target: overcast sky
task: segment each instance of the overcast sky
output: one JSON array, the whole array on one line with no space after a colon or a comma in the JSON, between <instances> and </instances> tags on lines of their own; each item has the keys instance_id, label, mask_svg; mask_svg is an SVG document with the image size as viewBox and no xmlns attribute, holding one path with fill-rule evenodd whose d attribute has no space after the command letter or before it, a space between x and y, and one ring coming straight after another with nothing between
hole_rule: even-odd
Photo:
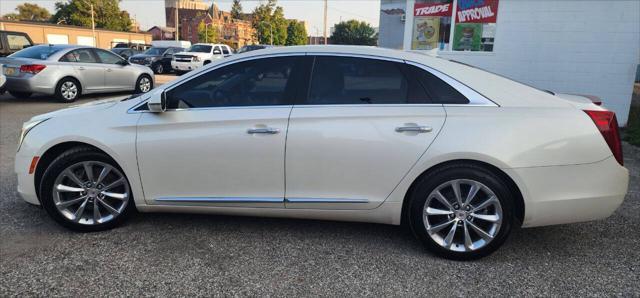
<instances>
[{"instance_id":1,"label":"overcast sky","mask_svg":"<svg viewBox=\"0 0 640 298\"><path fill-rule=\"evenodd\" d=\"M365 21L376 27L378 26L380 4L380 0L328 0L328 28L341 20L356 19ZM283 7L286 17L308 21L310 35L322 35L323 17L323 0L279 0L277 4ZM121 0L120 7L130 13L141 25L142 29L147 29L154 25L165 25L164 0ZM48 9L53 13L55 0L0 0L0 14L13 13L16 6L26 2L35 3ZM257 0L240 0L245 13L251 12L261 1ZM216 4L223 10L229 11L233 0L215 0ZM211 4L212 0L202 0Z\"/></svg>"}]
</instances>

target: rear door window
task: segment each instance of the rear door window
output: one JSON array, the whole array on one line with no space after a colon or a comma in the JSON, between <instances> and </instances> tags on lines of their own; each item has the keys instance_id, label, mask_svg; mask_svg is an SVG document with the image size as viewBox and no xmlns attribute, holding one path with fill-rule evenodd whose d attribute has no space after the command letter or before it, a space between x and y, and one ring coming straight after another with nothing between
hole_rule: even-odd
<instances>
[{"instance_id":1,"label":"rear door window","mask_svg":"<svg viewBox=\"0 0 640 298\"><path fill-rule=\"evenodd\" d=\"M315 59L307 104L407 104L411 100L415 103L429 103L423 89L412 79L407 79L403 72L404 63L373 59L349 57L325 56L317 56Z\"/></svg>"}]
</instances>

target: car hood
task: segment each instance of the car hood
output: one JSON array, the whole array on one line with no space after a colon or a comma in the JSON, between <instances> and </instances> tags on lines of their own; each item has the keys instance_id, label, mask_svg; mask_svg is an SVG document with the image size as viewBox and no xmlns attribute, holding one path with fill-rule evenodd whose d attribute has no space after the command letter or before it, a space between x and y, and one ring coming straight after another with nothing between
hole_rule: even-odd
<instances>
[{"instance_id":1,"label":"car hood","mask_svg":"<svg viewBox=\"0 0 640 298\"><path fill-rule=\"evenodd\" d=\"M43 114L37 115L31 118L31 120L39 120L72 115L89 113L93 111L102 110L107 109L115 105L124 98L120 97L119 98L115 98L93 101L88 103L71 106L70 107L58 110Z\"/></svg>"},{"instance_id":2,"label":"car hood","mask_svg":"<svg viewBox=\"0 0 640 298\"><path fill-rule=\"evenodd\" d=\"M195 52L179 52L173 55L186 55L193 56L204 57L208 57L212 55L211 53Z\"/></svg>"},{"instance_id":3,"label":"car hood","mask_svg":"<svg viewBox=\"0 0 640 298\"><path fill-rule=\"evenodd\" d=\"M137 55L133 55L129 58L143 58L141 59L148 58L155 58L160 57L159 55L155 55L141 54L135 54Z\"/></svg>"}]
</instances>

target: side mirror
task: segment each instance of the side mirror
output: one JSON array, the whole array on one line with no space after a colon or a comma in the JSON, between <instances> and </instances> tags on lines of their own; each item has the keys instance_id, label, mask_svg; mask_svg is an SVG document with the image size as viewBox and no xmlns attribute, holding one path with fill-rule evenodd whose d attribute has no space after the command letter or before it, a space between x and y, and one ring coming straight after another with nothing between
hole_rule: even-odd
<instances>
[{"instance_id":1,"label":"side mirror","mask_svg":"<svg viewBox=\"0 0 640 298\"><path fill-rule=\"evenodd\" d=\"M168 53L167 53L163 55L165 58L171 58L172 56L172 54Z\"/></svg>"},{"instance_id":2,"label":"side mirror","mask_svg":"<svg viewBox=\"0 0 640 298\"><path fill-rule=\"evenodd\" d=\"M214 50L213 53L215 55L220 55L221 53L221 51L219 50Z\"/></svg>"},{"instance_id":3,"label":"side mirror","mask_svg":"<svg viewBox=\"0 0 640 298\"><path fill-rule=\"evenodd\" d=\"M129 62L127 60L123 59L119 61L116 64L123 66L129 65Z\"/></svg>"},{"instance_id":4,"label":"side mirror","mask_svg":"<svg viewBox=\"0 0 640 298\"><path fill-rule=\"evenodd\" d=\"M167 92L163 91L161 92L152 94L147 103L149 111L155 113L160 113L165 112L167 107L166 104L166 93Z\"/></svg>"}]
</instances>

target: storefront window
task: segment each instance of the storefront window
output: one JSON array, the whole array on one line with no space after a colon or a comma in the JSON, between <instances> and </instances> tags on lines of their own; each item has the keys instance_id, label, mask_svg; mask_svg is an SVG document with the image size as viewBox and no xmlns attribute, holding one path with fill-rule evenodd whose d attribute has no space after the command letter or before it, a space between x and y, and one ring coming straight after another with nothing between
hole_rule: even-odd
<instances>
[{"instance_id":1,"label":"storefront window","mask_svg":"<svg viewBox=\"0 0 640 298\"><path fill-rule=\"evenodd\" d=\"M482 51L489 52L493 50L498 9L498 0L416 0L413 12L412 36L411 49L416 50L430 50L437 49L441 51L447 50L462 51Z\"/></svg>"},{"instance_id":2,"label":"storefront window","mask_svg":"<svg viewBox=\"0 0 640 298\"><path fill-rule=\"evenodd\" d=\"M437 49L442 50L449 49L450 32L453 7L453 0L417 0L414 7L414 12L413 32L411 49L416 50L428 50Z\"/></svg>"},{"instance_id":3,"label":"storefront window","mask_svg":"<svg viewBox=\"0 0 640 298\"><path fill-rule=\"evenodd\" d=\"M455 15L455 23L453 41L453 50L458 51L493 51L495 37L498 8L498 0L458 0Z\"/></svg>"}]
</instances>

